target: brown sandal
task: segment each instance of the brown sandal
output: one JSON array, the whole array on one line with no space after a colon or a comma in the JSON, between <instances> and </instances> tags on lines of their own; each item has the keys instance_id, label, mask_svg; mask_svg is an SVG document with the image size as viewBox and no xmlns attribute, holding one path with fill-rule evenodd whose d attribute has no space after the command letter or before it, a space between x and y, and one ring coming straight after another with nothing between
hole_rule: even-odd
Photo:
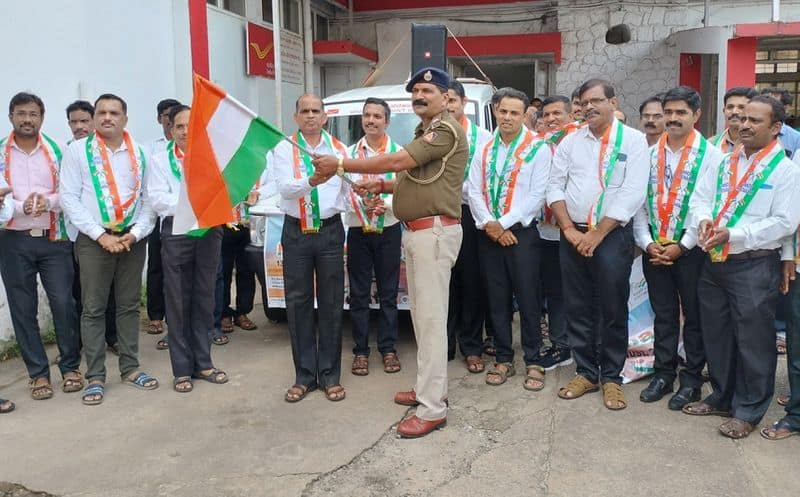
<instances>
[{"instance_id":1,"label":"brown sandal","mask_svg":"<svg viewBox=\"0 0 800 497\"><path fill-rule=\"evenodd\" d=\"M496 386L504 384L507 380L507 378L515 375L515 370L513 364L509 362L504 363L495 363L493 367L487 372L485 381L487 385Z\"/></svg>"},{"instance_id":2,"label":"brown sandal","mask_svg":"<svg viewBox=\"0 0 800 497\"><path fill-rule=\"evenodd\" d=\"M50 380L45 377L39 377L41 378L31 379L29 385L31 389L31 396L33 400L44 400L52 398L54 392ZM36 385L39 380L44 380L45 383Z\"/></svg>"},{"instance_id":3,"label":"brown sandal","mask_svg":"<svg viewBox=\"0 0 800 497\"><path fill-rule=\"evenodd\" d=\"M307 385L303 385L295 384L287 390L284 398L286 402L293 403L299 402L301 400L312 390Z\"/></svg>"},{"instance_id":4,"label":"brown sandal","mask_svg":"<svg viewBox=\"0 0 800 497\"><path fill-rule=\"evenodd\" d=\"M760 431L762 437L768 440L775 441L780 440L794 436L800 435L800 429L793 428L785 419L781 419L770 426L762 428Z\"/></svg>"},{"instance_id":5,"label":"brown sandal","mask_svg":"<svg viewBox=\"0 0 800 497\"><path fill-rule=\"evenodd\" d=\"M476 374L484 372L485 368L485 364L483 360L480 356L476 355L470 355L465 358L467 369L470 373Z\"/></svg>"},{"instance_id":6,"label":"brown sandal","mask_svg":"<svg viewBox=\"0 0 800 497\"><path fill-rule=\"evenodd\" d=\"M158 320L151 320L149 324L147 329L147 333L153 335L157 335L163 333L163 325L162 321Z\"/></svg>"},{"instance_id":7,"label":"brown sandal","mask_svg":"<svg viewBox=\"0 0 800 497\"><path fill-rule=\"evenodd\" d=\"M756 428L751 424L737 418L732 418L719 426L719 430L723 435L732 439L741 439L746 437Z\"/></svg>"},{"instance_id":8,"label":"brown sandal","mask_svg":"<svg viewBox=\"0 0 800 497\"><path fill-rule=\"evenodd\" d=\"M545 369L538 365L531 365L526 367L526 377L523 384L523 388L530 391L541 391L545 386Z\"/></svg>"},{"instance_id":9,"label":"brown sandal","mask_svg":"<svg viewBox=\"0 0 800 497\"><path fill-rule=\"evenodd\" d=\"M249 318L247 315L243 314L235 318L235 324L240 328L247 331L253 330L257 329L257 325L251 320Z\"/></svg>"},{"instance_id":10,"label":"brown sandal","mask_svg":"<svg viewBox=\"0 0 800 497\"><path fill-rule=\"evenodd\" d=\"M729 417L731 412L725 410L719 409L704 402L694 402L689 404L688 404L682 408L682 412L689 415L700 416L718 416Z\"/></svg>"},{"instance_id":11,"label":"brown sandal","mask_svg":"<svg viewBox=\"0 0 800 497\"><path fill-rule=\"evenodd\" d=\"M610 382L602 385L603 391L603 399L605 407L611 410L621 410L627 408L627 402L623 390L619 384Z\"/></svg>"},{"instance_id":12,"label":"brown sandal","mask_svg":"<svg viewBox=\"0 0 800 497\"><path fill-rule=\"evenodd\" d=\"M362 355L355 355L353 361L351 368L351 374L359 376L365 376L369 374L369 363L368 356Z\"/></svg>"},{"instance_id":13,"label":"brown sandal","mask_svg":"<svg viewBox=\"0 0 800 497\"><path fill-rule=\"evenodd\" d=\"M565 386L560 389L557 394L559 398L570 400L576 399L587 393L595 392L599 390L599 385L591 382L586 378L580 375L577 375Z\"/></svg>"},{"instance_id":14,"label":"brown sandal","mask_svg":"<svg viewBox=\"0 0 800 497\"><path fill-rule=\"evenodd\" d=\"M790 395L788 394L781 394L777 396L776 402L781 406L787 406L790 400Z\"/></svg>"},{"instance_id":15,"label":"brown sandal","mask_svg":"<svg viewBox=\"0 0 800 497\"><path fill-rule=\"evenodd\" d=\"M79 391L83 389L85 385L81 372L76 370L65 373L62 383L62 391L65 393L71 393Z\"/></svg>"},{"instance_id":16,"label":"brown sandal","mask_svg":"<svg viewBox=\"0 0 800 497\"><path fill-rule=\"evenodd\" d=\"M335 402L342 401L345 397L346 393L344 387L338 384L334 384L324 388L326 398L330 401Z\"/></svg>"},{"instance_id":17,"label":"brown sandal","mask_svg":"<svg viewBox=\"0 0 800 497\"><path fill-rule=\"evenodd\" d=\"M11 412L15 410L15 405L12 401L0 398L0 414L6 414Z\"/></svg>"},{"instance_id":18,"label":"brown sandal","mask_svg":"<svg viewBox=\"0 0 800 497\"><path fill-rule=\"evenodd\" d=\"M401 364L398 357L396 353L390 352L383 355L384 373L395 373L401 371Z\"/></svg>"}]
</instances>

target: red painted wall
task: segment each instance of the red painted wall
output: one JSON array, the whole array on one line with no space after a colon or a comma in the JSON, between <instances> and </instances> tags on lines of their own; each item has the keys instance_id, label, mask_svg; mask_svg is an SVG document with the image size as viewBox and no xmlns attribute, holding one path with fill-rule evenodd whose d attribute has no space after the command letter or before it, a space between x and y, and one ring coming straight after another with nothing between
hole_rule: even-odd
<instances>
[{"instance_id":1,"label":"red painted wall","mask_svg":"<svg viewBox=\"0 0 800 497\"><path fill-rule=\"evenodd\" d=\"M402 10L406 9L444 7L473 6L497 4L504 4L517 3L524 0L423 0L354 0L353 5L354 11ZM345 6L348 2L340 2Z\"/></svg>"},{"instance_id":2,"label":"red painted wall","mask_svg":"<svg viewBox=\"0 0 800 497\"><path fill-rule=\"evenodd\" d=\"M196 73L206 78L210 78L207 14L207 4L206 0L189 0L189 18L192 70Z\"/></svg>"},{"instance_id":3,"label":"red painted wall","mask_svg":"<svg viewBox=\"0 0 800 497\"><path fill-rule=\"evenodd\" d=\"M696 91L701 92L701 69L702 67L700 54L695 54L681 53L679 61L679 84L694 88Z\"/></svg>"},{"instance_id":4,"label":"red painted wall","mask_svg":"<svg viewBox=\"0 0 800 497\"><path fill-rule=\"evenodd\" d=\"M736 86L755 86L755 74L756 54L758 39L754 37L744 37L742 38L735 38L728 40L728 46L726 76L726 81L725 88L729 89Z\"/></svg>"}]
</instances>

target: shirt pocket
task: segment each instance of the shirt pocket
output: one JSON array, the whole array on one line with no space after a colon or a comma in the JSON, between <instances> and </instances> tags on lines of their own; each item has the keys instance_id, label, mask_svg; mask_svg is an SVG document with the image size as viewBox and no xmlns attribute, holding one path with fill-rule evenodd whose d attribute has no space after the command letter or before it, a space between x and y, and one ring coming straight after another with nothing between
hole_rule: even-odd
<instances>
[{"instance_id":1,"label":"shirt pocket","mask_svg":"<svg viewBox=\"0 0 800 497\"><path fill-rule=\"evenodd\" d=\"M627 167L627 160L619 160L616 164L609 178L607 186L609 188L617 188L621 187L624 181L626 173Z\"/></svg>"}]
</instances>

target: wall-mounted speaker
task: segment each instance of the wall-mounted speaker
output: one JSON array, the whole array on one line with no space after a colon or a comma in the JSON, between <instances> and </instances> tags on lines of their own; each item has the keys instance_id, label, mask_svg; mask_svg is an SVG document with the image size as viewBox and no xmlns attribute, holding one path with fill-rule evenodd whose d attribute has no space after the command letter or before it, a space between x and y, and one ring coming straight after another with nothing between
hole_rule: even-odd
<instances>
[{"instance_id":1,"label":"wall-mounted speaker","mask_svg":"<svg viewBox=\"0 0 800 497\"><path fill-rule=\"evenodd\" d=\"M446 46L447 40L447 35L446 26L439 24L426 24L412 23L411 74L415 74L419 70L425 67L435 67L447 72Z\"/></svg>"}]
</instances>

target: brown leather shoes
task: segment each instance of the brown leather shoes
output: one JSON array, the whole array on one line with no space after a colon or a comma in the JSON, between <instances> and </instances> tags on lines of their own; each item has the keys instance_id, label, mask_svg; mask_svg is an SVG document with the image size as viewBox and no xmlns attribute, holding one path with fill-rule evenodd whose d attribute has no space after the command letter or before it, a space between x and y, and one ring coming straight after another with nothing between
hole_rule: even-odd
<instances>
[{"instance_id":1,"label":"brown leather shoes","mask_svg":"<svg viewBox=\"0 0 800 497\"><path fill-rule=\"evenodd\" d=\"M417 438L425 436L435 430L443 428L446 425L447 417L436 420L429 421L420 419L415 415L413 415L400 422L397 428L398 435L403 438Z\"/></svg>"},{"instance_id":2,"label":"brown leather shoes","mask_svg":"<svg viewBox=\"0 0 800 497\"><path fill-rule=\"evenodd\" d=\"M394 402L400 405L409 406L413 407L419 405L416 397L416 393L413 389L409 391L405 391L397 392L394 397Z\"/></svg>"}]
</instances>

